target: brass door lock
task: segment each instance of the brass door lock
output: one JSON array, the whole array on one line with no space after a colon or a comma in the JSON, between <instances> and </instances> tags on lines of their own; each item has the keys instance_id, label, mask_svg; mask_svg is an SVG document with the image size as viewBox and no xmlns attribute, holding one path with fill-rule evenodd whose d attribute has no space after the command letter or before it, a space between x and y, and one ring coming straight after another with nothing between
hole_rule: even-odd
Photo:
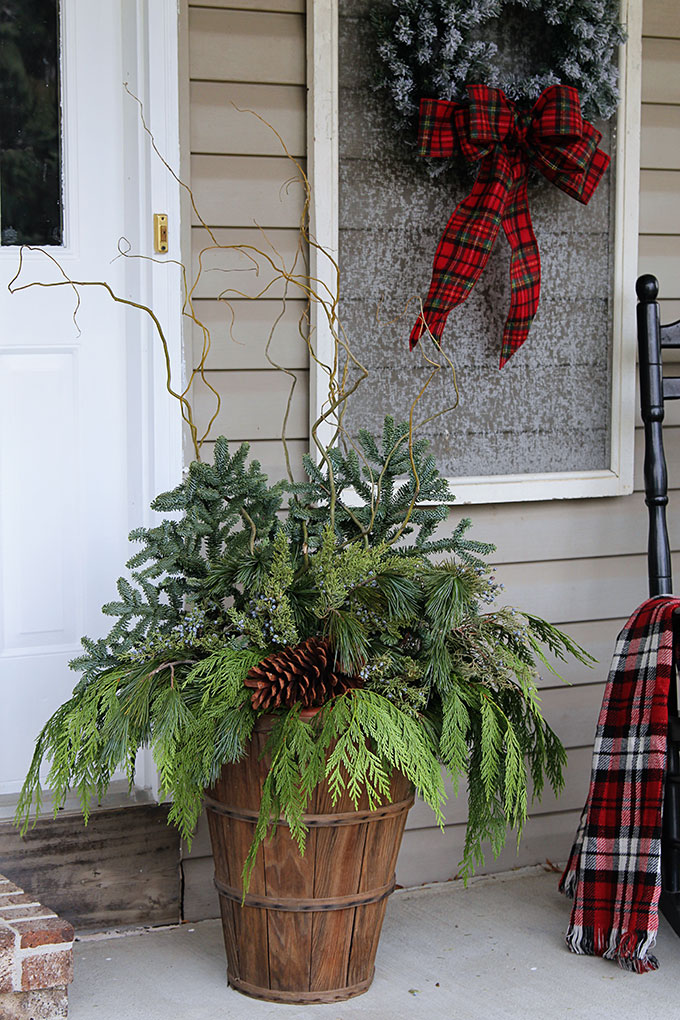
<instances>
[{"instance_id":1,"label":"brass door lock","mask_svg":"<svg viewBox=\"0 0 680 1020\"><path fill-rule=\"evenodd\" d=\"M158 253L167 253L169 248L168 241L168 218L167 214L156 213L154 216L154 250Z\"/></svg>"}]
</instances>

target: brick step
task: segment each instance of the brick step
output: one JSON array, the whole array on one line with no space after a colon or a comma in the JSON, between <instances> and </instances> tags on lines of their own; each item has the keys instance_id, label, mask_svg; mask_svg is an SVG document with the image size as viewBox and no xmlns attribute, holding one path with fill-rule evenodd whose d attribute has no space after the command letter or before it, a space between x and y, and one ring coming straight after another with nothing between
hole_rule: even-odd
<instances>
[{"instance_id":1,"label":"brick step","mask_svg":"<svg viewBox=\"0 0 680 1020\"><path fill-rule=\"evenodd\" d=\"M67 988L73 977L73 927L0 874L0 1020L65 1020L68 1011Z\"/></svg>"}]
</instances>

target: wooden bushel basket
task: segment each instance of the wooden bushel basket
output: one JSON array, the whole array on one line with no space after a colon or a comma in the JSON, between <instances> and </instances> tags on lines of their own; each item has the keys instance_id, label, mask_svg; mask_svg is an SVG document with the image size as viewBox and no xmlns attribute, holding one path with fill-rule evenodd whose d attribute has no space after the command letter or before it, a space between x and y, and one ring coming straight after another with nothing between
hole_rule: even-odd
<instances>
[{"instance_id":1,"label":"wooden bushel basket","mask_svg":"<svg viewBox=\"0 0 680 1020\"><path fill-rule=\"evenodd\" d=\"M275 719L263 716L256 725L248 755L240 762L225 766L219 779L206 798L215 867L215 884L219 892L229 982L236 990L260 999L288 1003L325 1003L343 1000L364 993L372 983L376 953L388 897L395 885L394 870L408 811L414 801L412 786L400 773L392 776L391 802L372 812L361 801L356 811L345 792L334 807L325 784L316 790L305 821L309 828L305 856L301 857L285 823L280 823L273 838L266 840L259 850L245 902L242 907L242 868L253 837L268 762L259 759Z\"/></svg>"}]
</instances>

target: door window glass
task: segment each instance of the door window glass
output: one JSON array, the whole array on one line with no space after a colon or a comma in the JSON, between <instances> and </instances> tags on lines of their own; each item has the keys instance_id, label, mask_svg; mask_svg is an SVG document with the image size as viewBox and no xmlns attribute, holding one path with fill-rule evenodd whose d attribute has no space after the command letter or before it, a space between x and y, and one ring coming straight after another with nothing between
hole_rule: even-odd
<instances>
[{"instance_id":1,"label":"door window glass","mask_svg":"<svg viewBox=\"0 0 680 1020\"><path fill-rule=\"evenodd\" d=\"M59 21L58 0L3 0L0 4L0 233L2 245L34 244L41 245L61 245L63 240L63 222L61 168L61 130L59 64Z\"/></svg>"}]
</instances>

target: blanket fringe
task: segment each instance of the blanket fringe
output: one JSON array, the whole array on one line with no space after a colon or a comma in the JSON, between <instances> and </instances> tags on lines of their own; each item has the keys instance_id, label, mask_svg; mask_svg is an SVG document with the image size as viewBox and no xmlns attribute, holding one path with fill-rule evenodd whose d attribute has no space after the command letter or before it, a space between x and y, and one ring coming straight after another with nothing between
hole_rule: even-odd
<instances>
[{"instance_id":1,"label":"blanket fringe","mask_svg":"<svg viewBox=\"0 0 680 1020\"><path fill-rule=\"evenodd\" d=\"M577 882L577 873L576 869L566 869L560 880L558 888L560 892L561 892L570 899L574 898Z\"/></svg>"},{"instance_id":2,"label":"blanket fringe","mask_svg":"<svg viewBox=\"0 0 680 1020\"><path fill-rule=\"evenodd\" d=\"M601 956L617 962L621 968L632 972L643 973L658 969L658 959L649 952L655 944L656 938L655 934L650 934L640 937L633 932L608 931L575 925L570 925L565 936L565 941L570 950L579 955Z\"/></svg>"}]
</instances>

